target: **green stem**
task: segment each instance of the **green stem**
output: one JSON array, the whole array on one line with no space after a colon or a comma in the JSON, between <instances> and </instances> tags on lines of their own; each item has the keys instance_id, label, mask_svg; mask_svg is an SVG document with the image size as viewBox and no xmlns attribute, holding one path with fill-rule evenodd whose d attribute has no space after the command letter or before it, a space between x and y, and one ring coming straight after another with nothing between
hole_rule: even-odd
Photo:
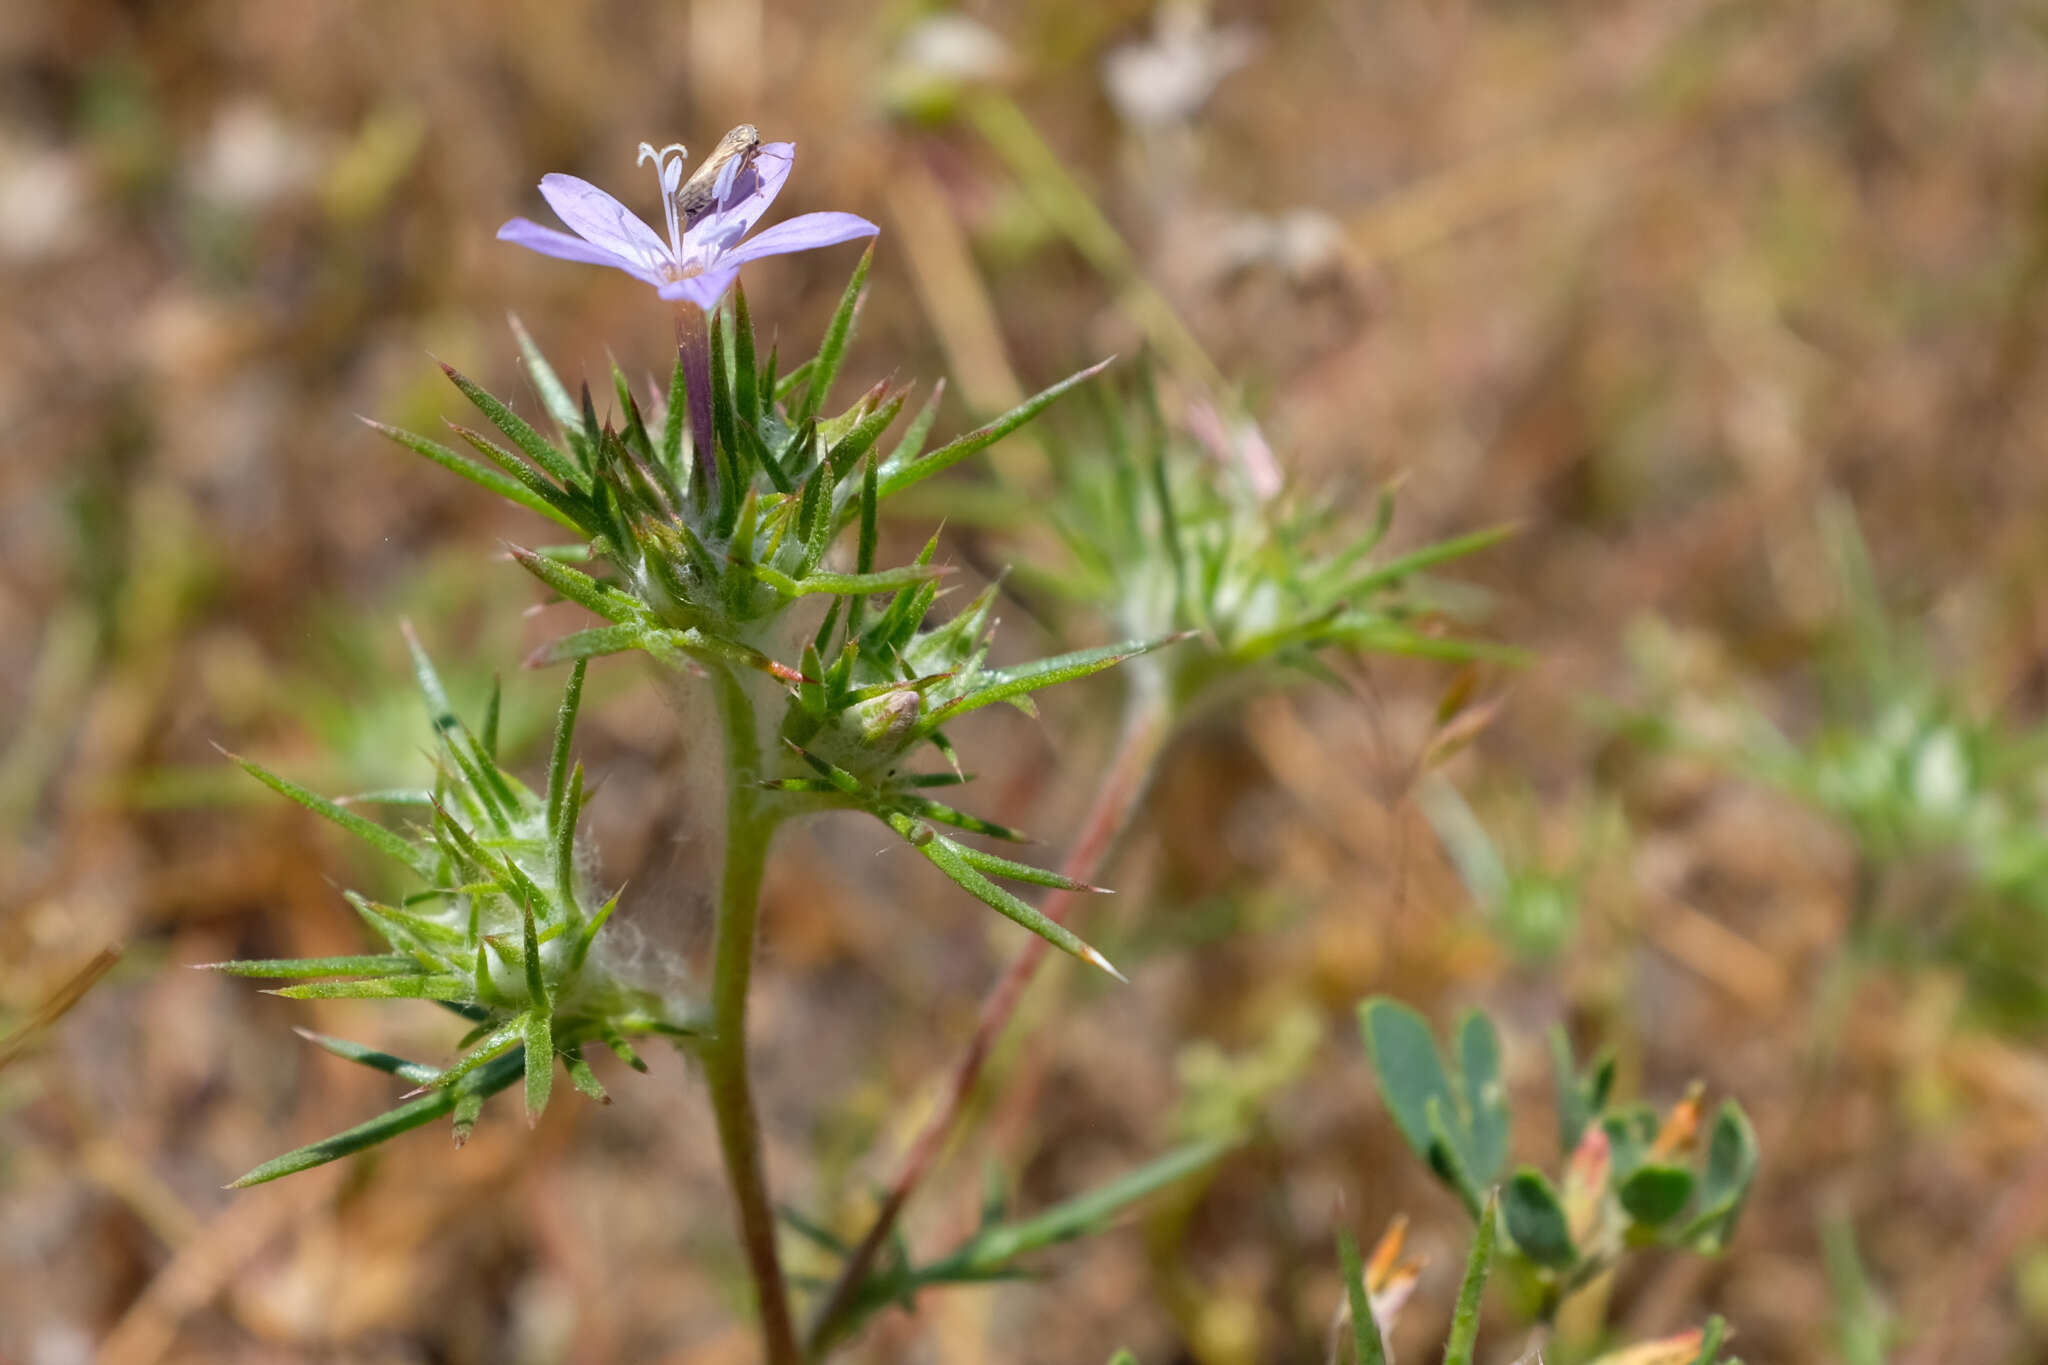
<instances>
[{"instance_id":1,"label":"green stem","mask_svg":"<svg viewBox=\"0 0 2048 1365\"><path fill-rule=\"evenodd\" d=\"M752 1096L747 1050L746 1009L757 934L760 894L768 852L780 817L759 785L762 768L754 708L743 684L726 670L715 670L712 675L725 733L728 779L726 843L717 910L712 983L712 1034L700 1050L743 1247L756 1294L767 1365L801 1365L786 1284L776 1248L776 1221L768 1192L758 1120Z\"/></svg>"}]
</instances>

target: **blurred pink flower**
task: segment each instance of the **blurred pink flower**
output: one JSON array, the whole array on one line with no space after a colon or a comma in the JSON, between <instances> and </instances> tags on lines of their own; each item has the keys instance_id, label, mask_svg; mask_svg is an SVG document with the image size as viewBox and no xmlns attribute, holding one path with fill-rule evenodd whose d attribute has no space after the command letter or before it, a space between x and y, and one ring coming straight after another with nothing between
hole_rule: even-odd
<instances>
[{"instance_id":1,"label":"blurred pink flower","mask_svg":"<svg viewBox=\"0 0 2048 1365\"><path fill-rule=\"evenodd\" d=\"M663 194L667 240L608 193L574 176L552 173L541 180L539 190L573 235L518 217L498 229L498 238L557 258L617 268L655 287L662 299L689 302L706 311L715 308L746 262L768 256L818 248L878 234L879 228L859 216L842 212L816 212L792 218L743 241L775 199L792 168L794 149L792 142L762 144L751 157L732 157L720 168L707 209L687 220L677 204L683 181L684 150L679 143L658 150L643 142L639 159L655 163Z\"/></svg>"},{"instance_id":2,"label":"blurred pink flower","mask_svg":"<svg viewBox=\"0 0 2048 1365\"><path fill-rule=\"evenodd\" d=\"M1283 475L1270 446L1258 425L1248 417L1230 423L1207 398L1197 397L1189 403L1186 415L1188 429L1198 442L1217 460L1240 475L1259 500L1267 501L1278 495L1283 486Z\"/></svg>"}]
</instances>

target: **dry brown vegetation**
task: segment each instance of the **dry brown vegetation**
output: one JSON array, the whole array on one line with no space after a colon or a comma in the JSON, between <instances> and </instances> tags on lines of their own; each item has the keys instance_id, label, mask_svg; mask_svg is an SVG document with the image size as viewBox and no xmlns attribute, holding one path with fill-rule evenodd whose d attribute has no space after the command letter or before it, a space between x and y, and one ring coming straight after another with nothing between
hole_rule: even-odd
<instances>
[{"instance_id":1,"label":"dry brown vegetation","mask_svg":"<svg viewBox=\"0 0 2048 1365\"><path fill-rule=\"evenodd\" d=\"M1010 47L1005 86L1130 246L1129 266L1076 248L970 120L892 116L879 92L915 17L906 6L809 3L130 4L33 0L0 14L0 290L0 1022L23 1022L112 944L122 958L22 1053L0 1055L0 1361L748 1361L754 1354L707 1113L678 1059L613 1084L613 1107L558 1102L536 1132L495 1108L459 1154L431 1129L364 1159L237 1195L219 1187L261 1158L371 1113L392 1089L300 1044L297 1023L428 1056L452 1042L441 1016L288 1005L182 964L360 947L337 887L381 874L216 758L218 741L332 791L387 782L425 743L395 625L409 616L469 699L504 670L511 738L540 734L556 680L515 671L546 630L496 547L527 521L374 438L351 413L428 428L456 407L428 355L524 395L503 313L514 309L565 371L666 367L667 321L632 281L536 259L491 240L545 170L571 170L641 200L636 141L707 143L742 118L801 149L782 213L845 207L884 227L846 393L883 375L952 376L946 430L1104 354L1166 339L1169 365L1229 375L1297 482L1351 496L1401 474L1404 542L1513 519L1522 534L1459 571L1492 595L1486 627L1535 659L1480 679L1496 716L1448 772L1481 813L1556 867L1586 861L1579 921L1554 962L1520 962L1477 915L1411 798L1446 668L1369 665L1354 696L1307 686L1217 720L1177 746L1092 927L1134 985L1048 972L976 1131L910 1216L912 1242L934 1247L971 1222L989 1162L1029 1208L1131 1164L1169 1141L1191 1043L1242 1052L1319 1039L1271 1098L1258 1139L1207 1182L1111 1235L1046 1257L1041 1281L937 1294L876 1322L853 1359L1096 1364L1126 1344L1148 1365L1314 1360L1339 1291L1331 1233L1408 1212L1432 1265L1394 1343L1403 1359L1429 1359L1453 1294L1466 1224L1403 1150L1373 1094L1349 1009L1383 990L1439 1015L1478 1002L1502 1019L1532 1151L1545 1132L1544 1026L1619 1046L1626 1084L1668 1103L1696 1076L1756 1116L1766 1164L1737 1243L1722 1261L1652 1260L1616 1288L1615 1318L1640 1336L1726 1313L1749 1364L1840 1359L1819 1227L1846 1219L1919 1360L2023 1361L2048 1348L2048 1069L2027 1026L1979 1027L1955 971L1905 959L1844 971L1858 858L1846 833L1762 785L1621 741L1588 712L1640 683L1628 643L1653 616L1687 676L1745 692L1795 733L1813 716L1812 658L1842 609L1815 522L1827 494L1854 501L1888 594L1964 698L2027 723L2042 711L2047 640L2048 8L1996 0L1643 0L1620 4L1219 4L1254 45L1190 122L1140 132L1103 95L1102 55L1152 31L1140 3L979 6ZM770 881L757 1043L778 1194L849 1219L910 1132L1018 936L854 823L788 835ZM583 738L606 873L652 948L701 952L705 740L621 661L597 670ZM1101 679L979 727L984 810L1063 847L1107 740ZM853 264L850 250L768 261L748 274L753 313L807 351ZM948 546L971 580L1013 551L960 530ZM1027 596L1004 628L1042 639Z\"/></svg>"}]
</instances>

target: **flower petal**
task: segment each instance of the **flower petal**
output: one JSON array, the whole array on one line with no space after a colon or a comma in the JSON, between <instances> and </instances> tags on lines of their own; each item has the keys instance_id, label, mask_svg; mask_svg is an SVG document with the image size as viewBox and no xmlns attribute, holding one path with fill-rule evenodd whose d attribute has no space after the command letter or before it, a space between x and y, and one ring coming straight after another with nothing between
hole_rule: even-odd
<instances>
[{"instance_id":1,"label":"flower petal","mask_svg":"<svg viewBox=\"0 0 2048 1365\"><path fill-rule=\"evenodd\" d=\"M700 274L659 285L658 292L663 299L690 302L708 312L715 309L738 275L739 266L722 264Z\"/></svg>"},{"instance_id":2,"label":"flower petal","mask_svg":"<svg viewBox=\"0 0 2048 1365\"><path fill-rule=\"evenodd\" d=\"M785 141L761 145L746 171L736 175L728 195L703 216L687 234L686 256L696 254L692 249L711 244L721 251L737 243L762 217L778 195L793 166L794 145Z\"/></svg>"},{"instance_id":3,"label":"flower petal","mask_svg":"<svg viewBox=\"0 0 2048 1365\"><path fill-rule=\"evenodd\" d=\"M738 264L772 255L815 249L878 234L880 228L862 217L846 212L815 212L787 220L765 230L723 255L721 264Z\"/></svg>"},{"instance_id":4,"label":"flower petal","mask_svg":"<svg viewBox=\"0 0 2048 1365\"><path fill-rule=\"evenodd\" d=\"M540 183L540 190L556 213L575 233L621 260L632 262L649 272L670 259L670 248L651 228L606 191L576 177L557 173L545 176Z\"/></svg>"},{"instance_id":5,"label":"flower petal","mask_svg":"<svg viewBox=\"0 0 2048 1365\"><path fill-rule=\"evenodd\" d=\"M519 217L502 225L497 234L498 239L556 258L617 268L649 283L657 283L658 276L634 261L623 258L582 238Z\"/></svg>"}]
</instances>

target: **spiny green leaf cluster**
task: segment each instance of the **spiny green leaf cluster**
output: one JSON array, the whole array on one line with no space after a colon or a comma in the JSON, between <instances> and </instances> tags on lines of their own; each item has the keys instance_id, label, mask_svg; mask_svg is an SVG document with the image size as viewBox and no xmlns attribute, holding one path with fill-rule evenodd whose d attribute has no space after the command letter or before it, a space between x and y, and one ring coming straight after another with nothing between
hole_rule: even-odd
<instances>
[{"instance_id":1,"label":"spiny green leaf cluster","mask_svg":"<svg viewBox=\"0 0 2048 1365\"><path fill-rule=\"evenodd\" d=\"M1079 651L1005 668L988 667L996 589L993 584L953 618L932 629L919 627L937 589L929 583L892 601L871 623L862 620L857 601L842 618L836 602L803 657L802 674L780 732L781 742L809 771L804 775L773 780L772 789L810 805L865 810L969 893L1062 949L1114 973L1114 967L1072 933L990 879L995 877L1076 891L1096 889L1050 871L988 853L939 832L938 825L1001 840L1021 841L1023 834L941 803L926 793L965 781L957 766L933 772L912 771L906 763L920 746L928 745L951 761L956 756L942 726L968 712L1003 701L1030 711L1032 691L1110 668L1165 642L1136 642ZM928 543L919 562L928 561L936 542ZM825 651L837 640L829 666Z\"/></svg>"},{"instance_id":2,"label":"spiny green leaf cluster","mask_svg":"<svg viewBox=\"0 0 2048 1365\"><path fill-rule=\"evenodd\" d=\"M640 397L615 363L603 421L587 383L575 398L525 330L514 323L528 374L559 435L553 440L480 385L445 365L450 380L484 417L496 436L450 421L450 430L475 456L417 434L369 423L395 442L577 533L579 542L562 552L515 549L517 559L562 598L579 603L618 629L586 632L550 647L543 659L575 658L638 648L713 664L744 663L793 681L795 671L759 653L758 643L780 639L765 628L800 598L822 595L859 604L878 594L913 593L938 574L928 561L878 571L874 564L878 504L985 449L1102 368L1090 367L1034 396L1003 417L937 448L926 449L940 394L934 392L886 450L880 441L903 413L910 391L884 380L834 417L819 413L842 361L869 264L864 255L816 357L781 375L776 352L759 357L743 290L710 324L711 432L689 430L686 367L681 349L665 392ZM828 561L840 534L857 525L859 545L852 569Z\"/></svg>"},{"instance_id":3,"label":"spiny green leaf cluster","mask_svg":"<svg viewBox=\"0 0 2048 1365\"><path fill-rule=\"evenodd\" d=\"M584 680L584 664L574 666L561 707L544 790L536 793L502 767L497 748L498 693L494 690L480 733L459 720L428 657L408 631L416 672L436 738L437 773L431 789L376 793L366 800L407 810L414 820L400 831L360 815L353 802L323 798L246 758L234 760L266 785L358 836L425 882L423 888L389 905L349 891L346 899L389 949L381 954L313 959L241 960L209 964L229 974L293 981L274 993L293 999L424 999L438 1002L471 1023L450 1064L437 1068L322 1035L304 1035L331 1053L409 1081L415 1088L398 1107L357 1127L265 1162L235 1183L249 1186L348 1155L442 1115L452 1115L457 1142L467 1138L486 1097L523 1079L528 1119L536 1119L548 1102L558 1064L578 1090L602 1102L606 1094L582 1053L586 1044L602 1044L636 1069L645 1069L630 1040L649 1034L683 1039L693 1031L682 1005L618 978L591 951L617 902L592 893L576 833L585 793L582 766L570 762L571 741Z\"/></svg>"},{"instance_id":4,"label":"spiny green leaf cluster","mask_svg":"<svg viewBox=\"0 0 2048 1365\"><path fill-rule=\"evenodd\" d=\"M1260 488L1230 450L1213 450L1168 426L1149 375L1133 400L1105 399L1092 437L1053 446L1056 482L1049 516L1066 554L1060 570L1029 573L1028 580L1115 623L1117 633L1143 639L1190 633L1200 643L1162 656L1150 666L1181 710L1227 695L1277 666L1329 677L1317 655L1332 649L1456 659L1519 657L1515 651L1453 634L1447 596L1429 590L1428 571L1502 541L1512 528L1490 528L1387 557L1382 552L1396 510L1392 489L1381 492L1372 522L1362 530L1348 527L1340 501Z\"/></svg>"},{"instance_id":5,"label":"spiny green leaf cluster","mask_svg":"<svg viewBox=\"0 0 2048 1365\"><path fill-rule=\"evenodd\" d=\"M448 374L497 434L450 426L480 460L420 435L379 427L396 442L578 533L573 546L511 549L512 556L559 598L582 606L603 622L546 644L531 661L549 664L635 650L682 670L724 670L783 711L759 781L790 812L851 807L874 816L968 893L1068 952L1113 971L1102 957L997 881L1080 888L1058 875L969 846L936 826L1005 839L1017 834L935 800L928 791L965 780L944 727L965 714L1000 701L1029 711L1032 692L1108 668L1171 641L1171 632L1002 668L989 665L994 587L945 621L929 624L942 592L935 539L909 565L877 565L879 504L989 447L1103 368L1094 365L1038 393L995 421L928 450L939 394L927 398L892 442L882 440L904 413L909 392L884 381L834 416L822 411L846 350L869 266L862 258L816 356L780 374L776 351L760 357L743 291L710 325L711 431L690 430L687 369L681 349L666 392L641 399L616 365L605 421L587 386L575 398L522 328L518 334L528 373L558 433L552 440L466 376ZM812 596L827 603L815 629L798 629L791 610ZM945 766L918 772L912 762L927 748Z\"/></svg>"}]
</instances>

